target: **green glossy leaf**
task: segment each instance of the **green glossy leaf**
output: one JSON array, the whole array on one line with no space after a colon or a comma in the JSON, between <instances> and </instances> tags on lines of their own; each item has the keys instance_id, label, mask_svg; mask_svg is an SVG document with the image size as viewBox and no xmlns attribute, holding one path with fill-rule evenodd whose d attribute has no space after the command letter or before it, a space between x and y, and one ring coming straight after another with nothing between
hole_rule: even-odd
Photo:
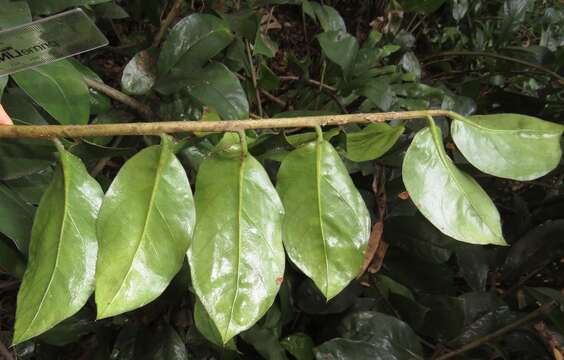
<instances>
[{"instance_id":1,"label":"green glossy leaf","mask_svg":"<svg viewBox=\"0 0 564 360\"><path fill-rule=\"evenodd\" d=\"M90 96L89 100L90 102L90 114L93 115L104 113L110 110L112 106L110 99L96 90L91 88L88 88ZM105 83L100 77L100 76L90 68L74 58L70 58L66 60L68 61L84 76L94 80L101 83Z\"/></svg>"},{"instance_id":2,"label":"green glossy leaf","mask_svg":"<svg viewBox=\"0 0 564 360\"><path fill-rule=\"evenodd\" d=\"M216 345L223 347L224 345L222 340L221 335L215 324L208 314L203 305L197 298L193 314L194 318L195 325L198 330L207 340ZM233 350L237 350L234 340L235 339L231 339L225 346L227 348Z\"/></svg>"},{"instance_id":3,"label":"green glossy leaf","mask_svg":"<svg viewBox=\"0 0 564 360\"><path fill-rule=\"evenodd\" d=\"M49 186L41 199L33 224L29 253L28 265L18 294L15 330L13 343L17 344L45 332L80 310L93 292L97 247L95 221L102 201L103 193L99 185L89 174L80 160L68 152L60 149L60 163Z\"/></svg>"},{"instance_id":4,"label":"green glossy leaf","mask_svg":"<svg viewBox=\"0 0 564 360\"><path fill-rule=\"evenodd\" d=\"M174 68L180 72L196 72L210 59L226 47L232 41L233 36L226 22L215 16L207 14L200 14L196 13L188 16L179 21L170 31L168 36L162 46L157 65L159 75L162 76L168 73Z\"/></svg>"},{"instance_id":5,"label":"green glossy leaf","mask_svg":"<svg viewBox=\"0 0 564 360\"><path fill-rule=\"evenodd\" d=\"M188 85L188 90L190 94L202 103L216 110L223 119L247 119L249 116L249 105L246 94L237 77L222 64L215 63L209 65L196 77L192 79Z\"/></svg>"},{"instance_id":6,"label":"green glossy leaf","mask_svg":"<svg viewBox=\"0 0 564 360\"><path fill-rule=\"evenodd\" d=\"M316 2L310 1L308 5L311 10L308 14L314 14L317 18L321 26L324 31L342 31L346 32L346 26L344 20L336 9L330 6L320 4ZM304 10L307 8L304 2Z\"/></svg>"},{"instance_id":7,"label":"green glossy leaf","mask_svg":"<svg viewBox=\"0 0 564 360\"><path fill-rule=\"evenodd\" d=\"M53 154L55 150L51 142L45 140L27 139L3 139L0 143L0 180L10 180L33 174L49 167L56 159Z\"/></svg>"},{"instance_id":8,"label":"green glossy leaf","mask_svg":"<svg viewBox=\"0 0 564 360\"><path fill-rule=\"evenodd\" d=\"M453 120L451 130L453 138L458 148L471 164L486 173L499 177L525 181L539 178L554 169L559 164L562 154L560 142L564 126L528 116L515 114L498 114L494 115L475 116Z\"/></svg>"},{"instance_id":9,"label":"green glossy leaf","mask_svg":"<svg viewBox=\"0 0 564 360\"><path fill-rule=\"evenodd\" d=\"M418 132L409 147L404 160L402 173L405 186L416 206L429 221L445 234L457 240L474 244L486 244L507 245L502 234L499 212L487 194L472 177L456 168L452 161L447 155L443 146L441 130L432 122L430 127L425 128Z\"/></svg>"},{"instance_id":10,"label":"green glossy leaf","mask_svg":"<svg viewBox=\"0 0 564 360\"><path fill-rule=\"evenodd\" d=\"M225 65L218 63L212 63L197 73L187 74L174 81L158 87L164 93L171 93L183 89L187 89L190 95L204 105L209 107L218 112L223 119L247 119L249 116L249 105L245 91L236 75L229 70Z\"/></svg>"},{"instance_id":11,"label":"green glossy leaf","mask_svg":"<svg viewBox=\"0 0 564 360\"><path fill-rule=\"evenodd\" d=\"M22 89L36 102L42 107L61 124L85 124L89 121L90 109L89 90L82 78L82 74L67 60L62 60L56 62L16 73L11 76Z\"/></svg>"},{"instance_id":12,"label":"green glossy leaf","mask_svg":"<svg viewBox=\"0 0 564 360\"><path fill-rule=\"evenodd\" d=\"M126 93L134 95L145 95L149 93L156 81L155 60L156 53L155 49L150 49L141 51L132 58L124 68L121 80L121 87Z\"/></svg>"},{"instance_id":13,"label":"green glossy leaf","mask_svg":"<svg viewBox=\"0 0 564 360\"><path fill-rule=\"evenodd\" d=\"M196 208L198 216L193 243L188 252L194 289L205 308L217 327L224 343L242 331L248 329L260 319L272 305L283 278L285 260L282 243L282 233L281 229L284 210L277 194L269 179L267 174L258 161L248 154L243 155L238 144L219 150L200 165L196 183Z\"/></svg>"},{"instance_id":14,"label":"green glossy leaf","mask_svg":"<svg viewBox=\"0 0 564 360\"><path fill-rule=\"evenodd\" d=\"M269 58L273 58L276 54L278 50L278 44L272 40L270 38L267 34L264 34L259 30L256 35L254 47L254 54L264 55Z\"/></svg>"},{"instance_id":15,"label":"green glossy leaf","mask_svg":"<svg viewBox=\"0 0 564 360\"><path fill-rule=\"evenodd\" d=\"M341 68L346 74L350 69L355 59L358 52L359 46L357 39L353 36L343 31L330 31L319 34L317 37L324 54L332 61L341 67Z\"/></svg>"},{"instance_id":16,"label":"green glossy leaf","mask_svg":"<svg viewBox=\"0 0 564 360\"><path fill-rule=\"evenodd\" d=\"M370 217L364 201L356 188L336 150L326 141L315 141L295 150L285 157L279 170L277 188L286 210L284 221L284 244L289 257L299 269L312 279L327 299L334 298L358 273L362 264L370 233Z\"/></svg>"},{"instance_id":17,"label":"green glossy leaf","mask_svg":"<svg viewBox=\"0 0 564 360\"><path fill-rule=\"evenodd\" d=\"M297 333L286 337L280 342L283 348L287 351L297 360L313 360L314 358L313 350L314 346L313 340L307 335L302 333Z\"/></svg>"},{"instance_id":18,"label":"green glossy leaf","mask_svg":"<svg viewBox=\"0 0 564 360\"><path fill-rule=\"evenodd\" d=\"M274 360L287 360L284 348L281 345L279 340L282 326L281 321L281 312L277 304L274 304L267 313L261 320L261 321L245 332L241 333L240 337L254 348L263 359Z\"/></svg>"},{"instance_id":19,"label":"green glossy leaf","mask_svg":"<svg viewBox=\"0 0 564 360\"><path fill-rule=\"evenodd\" d=\"M21 91L13 91L11 89L2 96L2 105L13 121L17 125L46 125L47 123L45 116L40 113L38 109L32 102L31 98ZM8 79L7 75L4 79Z\"/></svg>"},{"instance_id":20,"label":"green glossy leaf","mask_svg":"<svg viewBox=\"0 0 564 360\"><path fill-rule=\"evenodd\" d=\"M392 127L384 123L379 123L375 124L370 124L360 131L346 134L347 153L347 157L351 160L359 162L377 159L383 155L394 145L405 130L405 127L401 126Z\"/></svg>"},{"instance_id":21,"label":"green glossy leaf","mask_svg":"<svg viewBox=\"0 0 564 360\"><path fill-rule=\"evenodd\" d=\"M407 324L393 317L378 312L364 311L349 315L343 321L339 328L339 332L342 337L330 340L315 349L317 359L357 359L361 360L368 359L410 360L422 358L423 350L416 334Z\"/></svg>"},{"instance_id":22,"label":"green glossy leaf","mask_svg":"<svg viewBox=\"0 0 564 360\"><path fill-rule=\"evenodd\" d=\"M20 252L25 255L28 251L28 243L29 243L35 208L20 197L16 192L5 186L0 184L0 232L4 234L14 241L14 243Z\"/></svg>"},{"instance_id":23,"label":"green glossy leaf","mask_svg":"<svg viewBox=\"0 0 564 360\"><path fill-rule=\"evenodd\" d=\"M195 218L192 194L186 173L172 152L169 140L164 136L162 144L149 147L138 153L125 163L114 180L104 198L97 224L98 236L100 247L97 265L96 282L96 301L98 312L98 318L105 318L138 308L152 301L161 294L181 267L186 251L191 241Z\"/></svg>"}]
</instances>

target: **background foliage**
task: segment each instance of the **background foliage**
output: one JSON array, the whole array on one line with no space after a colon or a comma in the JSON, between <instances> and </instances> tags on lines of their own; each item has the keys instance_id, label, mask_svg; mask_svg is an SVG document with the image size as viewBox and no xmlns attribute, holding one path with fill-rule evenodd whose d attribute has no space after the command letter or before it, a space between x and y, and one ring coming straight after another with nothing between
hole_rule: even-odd
<instances>
[{"instance_id":1,"label":"background foliage","mask_svg":"<svg viewBox=\"0 0 564 360\"><path fill-rule=\"evenodd\" d=\"M561 123L564 110L564 7L560 1L526 0L324 1L288 0L220 1L1 0L0 29L81 5L110 39L110 47L0 79L1 102L17 124L74 124L127 122L142 118L153 120L217 120L444 108L464 115L518 113ZM225 334L218 331L194 293L197 287L185 260L165 256L184 245L183 239L165 238L147 246L162 251L159 274L176 275L170 284L155 276L138 299L137 310L110 317L132 308L111 301L123 288L112 282L117 275L130 272L105 258L120 249L108 248L98 256L105 272L96 281L96 303L109 303L96 321L95 299L86 300L90 289L76 295L78 313L42 335L18 344L13 350L22 359L177 359L238 358L295 359L442 358L465 344L479 341L481 345L458 356L462 359L561 359L564 325L562 313L564 214L564 171L557 141L549 147L530 146L512 157L521 162L537 148L538 163L551 160L556 169L534 181L517 172L503 180L486 174L505 169L500 161L481 173L457 137L465 128L449 128L445 119L436 119L449 154L457 166L477 179L500 211L504 237L511 247L481 246L458 242L440 232L416 210L402 181L402 161L414 134L424 126L424 121L360 126L352 125L324 129L323 137L337 150L333 158L341 158L368 207L373 224L371 244L374 257L365 262L366 273L341 291L322 291L291 262L287 261L279 294L260 322L220 347ZM185 170L192 186L198 173L211 182L217 177L212 162L200 169L203 160L217 155L213 148L223 140L220 134L197 134L173 144L165 136L161 147L157 137L97 137L60 144L86 164L86 170L71 156L62 156L63 168L56 168L56 146L41 140L0 140L0 339L6 345L12 340L18 288L27 263L33 218L61 217L60 207L35 213L40 199L63 189L62 177L78 182L73 176L88 171L109 195L132 191L131 178L142 188L156 180L143 177L143 166L158 167L172 179ZM250 186L261 187L277 176L281 160L294 149L316 138L311 130L297 129L284 132L248 133L248 150L258 162L246 165L250 174L259 162L267 170L257 178L244 177ZM539 304L557 304L544 315L488 342L481 342L485 336L537 310ZM82 77L102 81L140 101L129 107L86 85ZM190 192L164 184L162 191L178 201L170 207L188 214L193 201ZM108 223L128 212L147 210L134 204L123 211L117 198L104 204L99 217ZM88 229L102 196L98 184L81 183L93 208L80 215ZM279 182L278 190L286 207L301 197ZM280 206L267 197L254 199L274 218ZM222 225L222 218L207 217L206 228ZM192 228L193 223L172 220L171 227ZM108 229L98 234L102 241L117 236ZM216 203L217 213L227 212L227 200ZM70 194L71 204L85 201L78 192ZM213 203L213 196L203 196L194 205ZM52 244L42 243L41 255L53 250ZM289 165L281 174L297 180ZM232 161L228 156L216 156L215 163ZM92 273L84 272L84 282L93 281ZM87 262L92 256L70 252ZM132 223L127 233L140 228ZM280 266L264 271L279 272Z\"/></svg>"}]
</instances>

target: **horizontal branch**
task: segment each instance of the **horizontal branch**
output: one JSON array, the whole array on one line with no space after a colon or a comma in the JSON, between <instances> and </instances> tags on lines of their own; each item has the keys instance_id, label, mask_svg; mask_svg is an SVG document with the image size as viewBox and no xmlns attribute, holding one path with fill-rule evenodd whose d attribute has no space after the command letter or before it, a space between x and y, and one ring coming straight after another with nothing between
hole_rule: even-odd
<instances>
[{"instance_id":1,"label":"horizontal branch","mask_svg":"<svg viewBox=\"0 0 564 360\"><path fill-rule=\"evenodd\" d=\"M428 116L453 116L452 112L444 110L425 110L419 111L375 113L320 116L247 120L211 121L185 121L163 122L148 122L113 124L71 125L28 125L0 126L0 138L73 138L93 136L145 135L156 135L164 133L195 132L237 132L242 130L309 127L358 123L374 123L395 120L407 120L424 118Z\"/></svg>"},{"instance_id":2,"label":"horizontal branch","mask_svg":"<svg viewBox=\"0 0 564 360\"><path fill-rule=\"evenodd\" d=\"M492 53L484 52L462 51L450 51L448 52L438 53L430 56L423 60L424 64L430 60L439 58L450 57L462 56L475 57L487 57L496 59L515 63L532 68L536 69L553 77L558 80L562 84L564 84L564 77L557 73L543 66L513 57Z\"/></svg>"}]
</instances>

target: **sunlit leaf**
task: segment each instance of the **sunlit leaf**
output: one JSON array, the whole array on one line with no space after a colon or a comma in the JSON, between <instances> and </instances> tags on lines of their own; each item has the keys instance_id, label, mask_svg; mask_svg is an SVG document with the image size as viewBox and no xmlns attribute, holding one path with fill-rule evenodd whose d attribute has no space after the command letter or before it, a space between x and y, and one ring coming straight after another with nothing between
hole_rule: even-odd
<instances>
[{"instance_id":1,"label":"sunlit leaf","mask_svg":"<svg viewBox=\"0 0 564 360\"><path fill-rule=\"evenodd\" d=\"M138 308L152 301L162 293L182 265L186 250L190 243L195 220L195 215L191 190L185 171L171 150L171 145L165 136L162 144L149 147L141 151L125 163L111 185L104 198L97 223L98 237L100 246L96 275L96 301L99 318L105 318Z\"/></svg>"},{"instance_id":2,"label":"sunlit leaf","mask_svg":"<svg viewBox=\"0 0 564 360\"><path fill-rule=\"evenodd\" d=\"M456 145L469 162L482 171L495 176L523 181L538 178L553 170L559 163L562 156L560 141L564 130L564 126L528 116L515 114L497 114L476 116L453 120L451 132Z\"/></svg>"},{"instance_id":3,"label":"sunlit leaf","mask_svg":"<svg viewBox=\"0 0 564 360\"><path fill-rule=\"evenodd\" d=\"M249 328L263 316L272 304L283 278L285 260L282 244L282 218L284 210L276 192L269 179L267 174L258 161L248 154L242 154L238 144L218 150L200 165L196 183L196 209L198 216L193 243L188 252L194 289L205 308L217 327L224 343L240 332Z\"/></svg>"},{"instance_id":4,"label":"sunlit leaf","mask_svg":"<svg viewBox=\"0 0 564 360\"><path fill-rule=\"evenodd\" d=\"M352 160L357 162L373 160L378 158L385 154L397 141L404 131L406 129L402 126L391 127L390 125L383 123L379 123L375 124L371 124L360 131L357 132L347 133L346 139L347 145L347 157Z\"/></svg>"},{"instance_id":5,"label":"sunlit leaf","mask_svg":"<svg viewBox=\"0 0 564 360\"><path fill-rule=\"evenodd\" d=\"M452 161L447 155L442 142L441 130L433 122L430 126L418 132L407 151L403 165L403 180L410 197L421 212L429 221L445 234L459 241L476 244L489 244L506 245L501 229L500 216L494 204L487 194L472 177L456 168Z\"/></svg>"},{"instance_id":6,"label":"sunlit leaf","mask_svg":"<svg viewBox=\"0 0 564 360\"><path fill-rule=\"evenodd\" d=\"M355 186L338 154L328 141L315 141L295 150L284 158L279 171L277 187L286 210L284 221L284 243L287 253L296 266L313 280L327 299L333 298L357 275L361 267L370 234L370 218L365 203Z\"/></svg>"},{"instance_id":7,"label":"sunlit leaf","mask_svg":"<svg viewBox=\"0 0 564 360\"><path fill-rule=\"evenodd\" d=\"M60 153L60 162L53 179L42 198L34 220L29 251L28 264L18 296L15 330L13 343L17 344L45 332L81 309L94 290L94 278L97 248L95 221L102 199L103 194L99 185L88 173L81 161L61 148Z\"/></svg>"}]
</instances>

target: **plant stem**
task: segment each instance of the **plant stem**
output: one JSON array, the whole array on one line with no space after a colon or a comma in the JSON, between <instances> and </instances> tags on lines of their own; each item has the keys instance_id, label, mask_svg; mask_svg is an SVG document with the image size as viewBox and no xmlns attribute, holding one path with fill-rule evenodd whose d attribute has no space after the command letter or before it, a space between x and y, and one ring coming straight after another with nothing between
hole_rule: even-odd
<instances>
[{"instance_id":1,"label":"plant stem","mask_svg":"<svg viewBox=\"0 0 564 360\"><path fill-rule=\"evenodd\" d=\"M100 92L108 96L113 99L126 105L138 112L143 118L148 119L154 119L155 115L149 107L143 104L131 97L107 85L87 77L83 77L84 82L91 88Z\"/></svg>"},{"instance_id":2,"label":"plant stem","mask_svg":"<svg viewBox=\"0 0 564 360\"><path fill-rule=\"evenodd\" d=\"M104 124L76 125L26 125L0 126L0 138L60 138L65 137L74 138L92 136L146 135L158 135L164 133L193 132L236 132L249 129L273 129L338 125L354 123L374 123L395 120L408 120L425 118L427 116L450 117L452 112L444 110L424 110L420 111L378 113L369 113L286 118L247 120L209 121L186 121Z\"/></svg>"},{"instance_id":3,"label":"plant stem","mask_svg":"<svg viewBox=\"0 0 564 360\"><path fill-rule=\"evenodd\" d=\"M435 54L423 60L423 62L427 62L429 60L437 58L450 57L462 56L475 57L487 57L506 61L515 63L532 68L536 69L551 76L560 81L561 84L564 84L564 77L557 73L543 66L519 59L513 57L492 53L482 52L460 51L449 51L451 52L446 52Z\"/></svg>"},{"instance_id":4,"label":"plant stem","mask_svg":"<svg viewBox=\"0 0 564 360\"><path fill-rule=\"evenodd\" d=\"M260 94L260 90L258 87L257 77L257 73L254 65L253 58L250 45L248 41L245 41L246 52L250 67L252 83L255 90L255 95L257 103L258 110L259 112L259 116L263 117L262 100Z\"/></svg>"},{"instance_id":5,"label":"plant stem","mask_svg":"<svg viewBox=\"0 0 564 360\"><path fill-rule=\"evenodd\" d=\"M526 324L532 320L551 311L556 304L555 300L544 304L526 316L496 331L492 333L477 339L453 351L439 357L435 360L446 360L481 346L482 345L506 334Z\"/></svg>"},{"instance_id":6,"label":"plant stem","mask_svg":"<svg viewBox=\"0 0 564 360\"><path fill-rule=\"evenodd\" d=\"M161 23L159 30L154 39L152 46L157 47L159 46L167 30L172 23L175 19L180 13L182 8L182 4L184 0L176 0L172 6L169 12L165 18Z\"/></svg>"}]
</instances>

